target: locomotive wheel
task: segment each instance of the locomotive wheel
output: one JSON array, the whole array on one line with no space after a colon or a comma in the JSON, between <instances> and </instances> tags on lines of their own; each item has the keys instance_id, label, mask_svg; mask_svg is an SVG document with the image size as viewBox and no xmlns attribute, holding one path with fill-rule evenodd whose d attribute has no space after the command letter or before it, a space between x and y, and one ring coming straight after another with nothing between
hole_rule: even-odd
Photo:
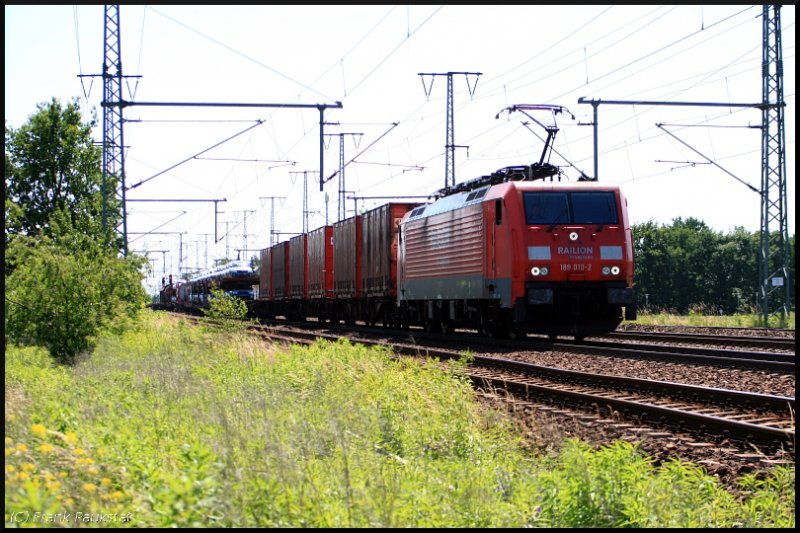
<instances>
[{"instance_id":1,"label":"locomotive wheel","mask_svg":"<svg viewBox=\"0 0 800 533\"><path fill-rule=\"evenodd\" d=\"M504 333L505 333L502 326L498 325L493 325L495 326L489 326L488 329L489 336L493 338L504 338Z\"/></svg>"}]
</instances>

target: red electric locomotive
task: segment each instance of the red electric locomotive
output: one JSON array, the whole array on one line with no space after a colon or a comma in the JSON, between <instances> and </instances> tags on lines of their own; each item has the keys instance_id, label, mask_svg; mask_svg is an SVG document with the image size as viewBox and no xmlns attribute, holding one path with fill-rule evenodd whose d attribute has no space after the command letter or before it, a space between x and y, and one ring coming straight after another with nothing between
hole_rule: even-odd
<instances>
[{"instance_id":1,"label":"red electric locomotive","mask_svg":"<svg viewBox=\"0 0 800 533\"><path fill-rule=\"evenodd\" d=\"M623 319L634 320L637 314L633 290L633 250L625 197L617 186L585 182L569 183L536 181L537 165L504 168L486 177L463 183L433 203L415 208L401 222L398 274L398 302L402 324L422 324L428 329L450 330L455 327L472 327L497 336L513 336L523 333L565 334L580 337L614 330Z\"/></svg>"}]
</instances>

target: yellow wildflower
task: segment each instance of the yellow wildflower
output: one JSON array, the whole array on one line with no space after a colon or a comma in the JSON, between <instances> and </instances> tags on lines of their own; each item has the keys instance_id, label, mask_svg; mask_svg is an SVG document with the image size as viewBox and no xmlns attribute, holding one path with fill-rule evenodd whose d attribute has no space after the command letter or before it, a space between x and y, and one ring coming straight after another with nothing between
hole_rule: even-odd
<instances>
[{"instance_id":1,"label":"yellow wildflower","mask_svg":"<svg viewBox=\"0 0 800 533\"><path fill-rule=\"evenodd\" d=\"M73 432L68 432L64 435L63 440L69 444L75 444L77 441L77 437L75 433Z\"/></svg>"},{"instance_id":2,"label":"yellow wildflower","mask_svg":"<svg viewBox=\"0 0 800 533\"><path fill-rule=\"evenodd\" d=\"M30 472L34 470L35 470L35 465L31 463L24 463L21 467L22 470L26 472Z\"/></svg>"},{"instance_id":3,"label":"yellow wildflower","mask_svg":"<svg viewBox=\"0 0 800 533\"><path fill-rule=\"evenodd\" d=\"M13 448L5 448L5 455L6 457L10 455L14 450Z\"/></svg>"},{"instance_id":4,"label":"yellow wildflower","mask_svg":"<svg viewBox=\"0 0 800 533\"><path fill-rule=\"evenodd\" d=\"M7 472L12 473L15 471L15 467L12 465L7 465L6 470Z\"/></svg>"},{"instance_id":5,"label":"yellow wildflower","mask_svg":"<svg viewBox=\"0 0 800 533\"><path fill-rule=\"evenodd\" d=\"M68 477L68 473L65 471L61 471L59 475L62 479Z\"/></svg>"},{"instance_id":6,"label":"yellow wildflower","mask_svg":"<svg viewBox=\"0 0 800 533\"><path fill-rule=\"evenodd\" d=\"M91 475L96 475L100 472L97 470L98 469L93 467L89 469L88 472Z\"/></svg>"},{"instance_id":7,"label":"yellow wildflower","mask_svg":"<svg viewBox=\"0 0 800 533\"><path fill-rule=\"evenodd\" d=\"M26 445L21 443L16 445L16 450L19 452L25 452L28 450Z\"/></svg>"},{"instance_id":8,"label":"yellow wildflower","mask_svg":"<svg viewBox=\"0 0 800 533\"><path fill-rule=\"evenodd\" d=\"M112 483L112 482L109 478L105 477L101 480L101 485L104 487L109 487Z\"/></svg>"},{"instance_id":9,"label":"yellow wildflower","mask_svg":"<svg viewBox=\"0 0 800 533\"><path fill-rule=\"evenodd\" d=\"M90 494L96 492L97 489L95 485L91 483L84 483L83 485L83 489Z\"/></svg>"},{"instance_id":10,"label":"yellow wildflower","mask_svg":"<svg viewBox=\"0 0 800 533\"><path fill-rule=\"evenodd\" d=\"M36 436L41 438L46 436L47 432L47 431L44 425L40 424L35 424L31 426L31 432Z\"/></svg>"},{"instance_id":11,"label":"yellow wildflower","mask_svg":"<svg viewBox=\"0 0 800 533\"><path fill-rule=\"evenodd\" d=\"M76 455L80 456L85 454L86 452L84 449L80 448L76 448L74 451L75 455Z\"/></svg>"},{"instance_id":12,"label":"yellow wildflower","mask_svg":"<svg viewBox=\"0 0 800 533\"><path fill-rule=\"evenodd\" d=\"M9 437L5 437L5 444L12 444L14 440Z\"/></svg>"},{"instance_id":13,"label":"yellow wildflower","mask_svg":"<svg viewBox=\"0 0 800 533\"><path fill-rule=\"evenodd\" d=\"M44 453L48 453L53 451L54 449L53 445L48 443L42 443L38 448L39 451Z\"/></svg>"},{"instance_id":14,"label":"yellow wildflower","mask_svg":"<svg viewBox=\"0 0 800 533\"><path fill-rule=\"evenodd\" d=\"M116 501L122 498L123 497L123 493L120 491L116 491L111 494L112 499Z\"/></svg>"},{"instance_id":15,"label":"yellow wildflower","mask_svg":"<svg viewBox=\"0 0 800 533\"><path fill-rule=\"evenodd\" d=\"M21 480L19 481L24 481L29 479L29 474L25 472L19 472L17 475L17 479Z\"/></svg>"}]
</instances>

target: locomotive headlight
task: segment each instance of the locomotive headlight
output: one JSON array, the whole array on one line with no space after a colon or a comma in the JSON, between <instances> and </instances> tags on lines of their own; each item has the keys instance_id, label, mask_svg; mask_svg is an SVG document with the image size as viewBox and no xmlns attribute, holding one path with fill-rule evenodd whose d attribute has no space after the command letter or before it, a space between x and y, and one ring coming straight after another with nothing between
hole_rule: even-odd
<instances>
[{"instance_id":1,"label":"locomotive headlight","mask_svg":"<svg viewBox=\"0 0 800 533\"><path fill-rule=\"evenodd\" d=\"M569 239L572 241L576 241L579 237L578 233L573 231L569 235Z\"/></svg>"},{"instance_id":2,"label":"locomotive headlight","mask_svg":"<svg viewBox=\"0 0 800 533\"><path fill-rule=\"evenodd\" d=\"M539 276L541 273L541 271L539 267L538 267L535 266L531 268L531 274L534 276Z\"/></svg>"},{"instance_id":3,"label":"locomotive headlight","mask_svg":"<svg viewBox=\"0 0 800 533\"><path fill-rule=\"evenodd\" d=\"M611 274L614 275L618 275L620 272L620 268L617 266L612 266L611 269Z\"/></svg>"},{"instance_id":4,"label":"locomotive headlight","mask_svg":"<svg viewBox=\"0 0 800 533\"><path fill-rule=\"evenodd\" d=\"M602 275L606 276L609 275L609 274L611 270L608 266L604 266L603 268L602 266Z\"/></svg>"},{"instance_id":5,"label":"locomotive headlight","mask_svg":"<svg viewBox=\"0 0 800 533\"><path fill-rule=\"evenodd\" d=\"M549 273L549 269L546 267L541 267L540 272L542 276L547 276Z\"/></svg>"}]
</instances>

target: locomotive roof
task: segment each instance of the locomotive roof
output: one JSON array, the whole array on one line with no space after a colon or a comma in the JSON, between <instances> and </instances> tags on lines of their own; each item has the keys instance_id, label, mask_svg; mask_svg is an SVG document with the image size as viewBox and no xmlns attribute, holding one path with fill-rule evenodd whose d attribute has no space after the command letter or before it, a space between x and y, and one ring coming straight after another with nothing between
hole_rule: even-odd
<instances>
[{"instance_id":1,"label":"locomotive roof","mask_svg":"<svg viewBox=\"0 0 800 533\"><path fill-rule=\"evenodd\" d=\"M427 217L446 212L470 205L480 203L488 199L493 199L504 196L509 188L528 191L571 191L591 189L596 190L618 190L620 186L613 184L604 184L592 182L554 182L532 181L511 181L504 183L489 185L470 191L458 192L441 198L431 203L420 206L412 210L405 221L409 221Z\"/></svg>"}]
</instances>

